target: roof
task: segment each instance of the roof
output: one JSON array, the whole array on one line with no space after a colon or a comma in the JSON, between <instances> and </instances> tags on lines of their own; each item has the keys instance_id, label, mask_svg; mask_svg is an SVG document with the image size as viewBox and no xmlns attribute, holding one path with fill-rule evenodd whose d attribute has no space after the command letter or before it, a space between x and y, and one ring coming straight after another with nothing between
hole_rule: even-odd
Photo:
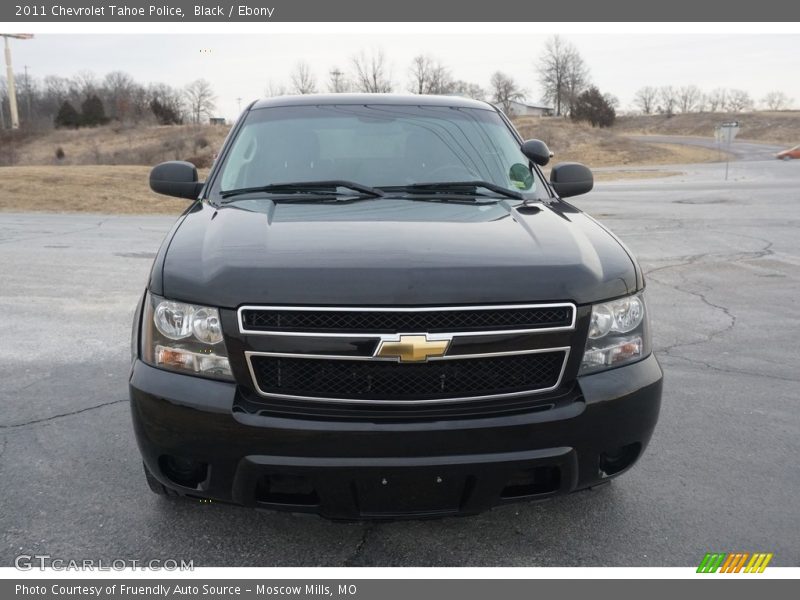
<instances>
[{"instance_id":1,"label":"roof","mask_svg":"<svg viewBox=\"0 0 800 600\"><path fill-rule=\"evenodd\" d=\"M314 94L281 96L262 99L257 101L251 106L251 110L274 107L297 106L332 105L352 104L357 105L389 105L440 106L494 110L492 106L485 102L457 96L424 95L406 94L372 94L368 93L350 94Z\"/></svg>"}]
</instances>

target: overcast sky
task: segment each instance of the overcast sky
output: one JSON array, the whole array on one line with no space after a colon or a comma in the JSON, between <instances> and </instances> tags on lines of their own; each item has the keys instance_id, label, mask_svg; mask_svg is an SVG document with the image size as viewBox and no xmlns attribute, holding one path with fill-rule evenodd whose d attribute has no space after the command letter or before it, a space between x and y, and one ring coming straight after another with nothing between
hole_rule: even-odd
<instances>
[{"instance_id":1,"label":"overcast sky","mask_svg":"<svg viewBox=\"0 0 800 600\"><path fill-rule=\"evenodd\" d=\"M172 36L153 34L107 35L37 35L34 40L13 42L13 61L18 74L25 64L35 78L51 74L69 76L86 69L100 76L114 70L124 70L141 82L162 82L180 86L201 77L210 80L218 97L218 114L231 119L238 113L238 97L243 103L264 95L269 83L288 85L293 64L304 59L320 81L321 92L333 65L347 72L352 54L381 48L388 58L396 91L405 91L409 81L408 68L413 56L427 52L449 66L454 77L487 86L491 74L498 69L510 74L528 91L528 99L537 103L541 96L535 67L547 35L492 34L478 35L379 35L261 34L215 35L181 34ZM800 107L800 34L719 35L715 34L647 34L637 35L625 34L563 35L577 47L591 71L592 81L603 91L618 96L624 109L631 106L636 89L646 85L697 85L707 91L719 86L747 90L756 101L768 91L781 90L793 99L793 107Z\"/></svg>"}]
</instances>

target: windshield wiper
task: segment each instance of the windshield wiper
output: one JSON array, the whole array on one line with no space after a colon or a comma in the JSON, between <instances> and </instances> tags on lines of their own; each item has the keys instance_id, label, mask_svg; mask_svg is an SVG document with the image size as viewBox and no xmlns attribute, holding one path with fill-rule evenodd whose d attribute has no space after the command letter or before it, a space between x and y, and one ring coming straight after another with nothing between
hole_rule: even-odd
<instances>
[{"instance_id":1,"label":"windshield wiper","mask_svg":"<svg viewBox=\"0 0 800 600\"><path fill-rule=\"evenodd\" d=\"M307 194L341 196L337 188L342 188L356 192L359 196L375 198L384 196L384 192L380 189L345 180L326 180L324 181L309 181L280 183L221 191L220 194L223 199L231 198L236 196L254 193L281 194Z\"/></svg>"},{"instance_id":2,"label":"windshield wiper","mask_svg":"<svg viewBox=\"0 0 800 600\"><path fill-rule=\"evenodd\" d=\"M524 198L522 194L490 182L477 180L475 181L440 182L418 183L401 186L388 186L381 188L385 191L402 191L411 194L453 194L484 197L488 196L477 191L482 188L502 197L523 200Z\"/></svg>"}]
</instances>

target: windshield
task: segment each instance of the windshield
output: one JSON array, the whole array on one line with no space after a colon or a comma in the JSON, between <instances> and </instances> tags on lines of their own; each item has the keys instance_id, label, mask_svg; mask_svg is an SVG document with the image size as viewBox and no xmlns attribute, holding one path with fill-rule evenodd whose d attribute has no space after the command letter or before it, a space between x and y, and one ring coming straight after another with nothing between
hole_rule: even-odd
<instances>
[{"instance_id":1,"label":"windshield","mask_svg":"<svg viewBox=\"0 0 800 600\"><path fill-rule=\"evenodd\" d=\"M536 197L544 193L511 131L495 111L476 108L397 105L320 105L256 109L249 113L222 165L214 186L214 192L258 187L272 184L344 180L374 187L399 187L422 183L473 181L489 182L509 190Z\"/></svg>"}]
</instances>

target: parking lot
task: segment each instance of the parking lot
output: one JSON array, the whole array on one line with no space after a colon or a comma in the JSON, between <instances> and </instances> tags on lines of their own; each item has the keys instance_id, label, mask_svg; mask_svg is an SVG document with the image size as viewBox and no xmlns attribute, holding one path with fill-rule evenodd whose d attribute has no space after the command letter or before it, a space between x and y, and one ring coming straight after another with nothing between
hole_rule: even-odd
<instances>
[{"instance_id":1,"label":"parking lot","mask_svg":"<svg viewBox=\"0 0 800 600\"><path fill-rule=\"evenodd\" d=\"M333 523L317 518L157 497L148 491L130 424L127 390L131 314L161 239L171 224L172 218L0 213L0 540L0 565L11 566L17 554L44 554L67 559L193 559L196 566L605 566L695 566L706 551L774 552L773 565L800 566L798 519L800 512L800 411L798 407L800 314L797 309L800 272L800 163L772 160L732 162L728 181L723 181L725 164L697 165L676 178L602 184L574 203L608 225L637 254L647 274L656 350L665 372L662 415L649 449L634 470L605 487L539 503L507 506L476 517L397 523Z\"/></svg>"}]
</instances>

